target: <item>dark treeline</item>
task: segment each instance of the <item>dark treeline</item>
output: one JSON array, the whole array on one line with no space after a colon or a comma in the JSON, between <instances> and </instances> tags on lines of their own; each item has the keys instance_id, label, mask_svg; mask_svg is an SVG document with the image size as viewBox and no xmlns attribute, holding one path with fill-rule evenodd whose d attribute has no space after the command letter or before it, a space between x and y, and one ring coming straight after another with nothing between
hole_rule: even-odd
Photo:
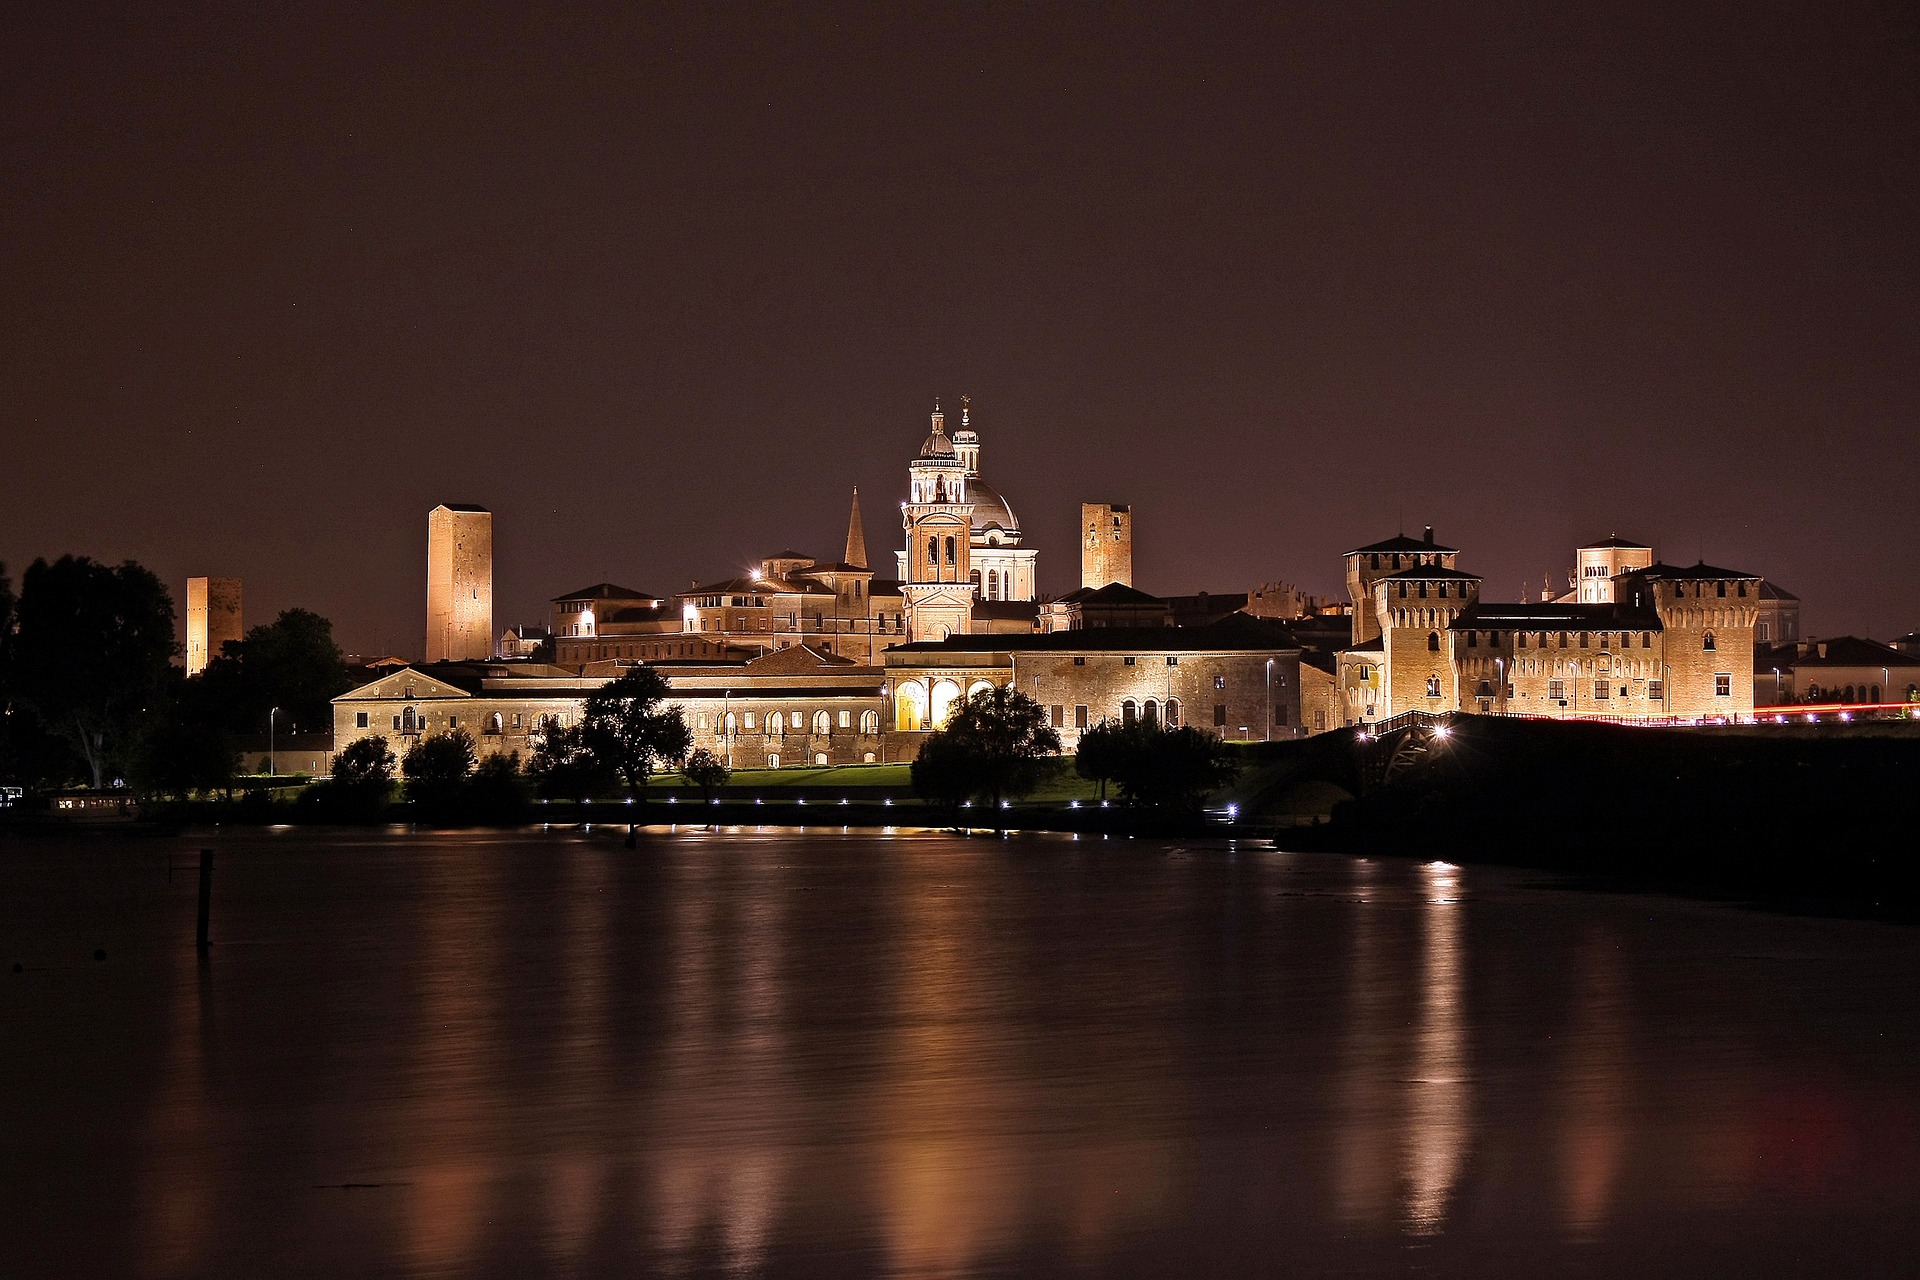
<instances>
[{"instance_id":1,"label":"dark treeline","mask_svg":"<svg viewBox=\"0 0 1920 1280\"><path fill-rule=\"evenodd\" d=\"M232 791L239 773L242 743L268 734L270 713L279 731L331 729L331 700L353 683L326 618L294 608L223 647L201 676L189 681L174 661L178 653L175 604L161 581L133 561L116 566L68 555L54 561L36 560L21 577L17 592L0 566L0 782L32 789L125 786L145 796Z\"/></svg>"},{"instance_id":2,"label":"dark treeline","mask_svg":"<svg viewBox=\"0 0 1920 1280\"><path fill-rule=\"evenodd\" d=\"M1292 837L1292 842L1361 852L1595 872L1645 882L1718 888L1774 898L1835 898L1910 912L1920 904L1920 865L1912 834L1920 769L1920 737L1782 734L1638 728L1465 716L1454 719L1449 736L1393 780L1364 785L1359 796L1336 807L1330 825ZM1342 747L1329 736L1323 751Z\"/></svg>"}]
</instances>

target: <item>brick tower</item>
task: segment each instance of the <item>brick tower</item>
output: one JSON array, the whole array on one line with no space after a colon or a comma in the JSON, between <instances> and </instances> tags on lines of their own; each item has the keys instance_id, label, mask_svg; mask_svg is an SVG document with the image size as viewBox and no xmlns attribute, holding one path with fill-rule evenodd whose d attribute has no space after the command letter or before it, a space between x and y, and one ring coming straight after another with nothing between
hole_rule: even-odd
<instances>
[{"instance_id":1,"label":"brick tower","mask_svg":"<svg viewBox=\"0 0 1920 1280\"><path fill-rule=\"evenodd\" d=\"M427 596L426 661L484 660L492 655L492 516L486 508L467 504L442 504L429 513L429 555Z\"/></svg>"}]
</instances>

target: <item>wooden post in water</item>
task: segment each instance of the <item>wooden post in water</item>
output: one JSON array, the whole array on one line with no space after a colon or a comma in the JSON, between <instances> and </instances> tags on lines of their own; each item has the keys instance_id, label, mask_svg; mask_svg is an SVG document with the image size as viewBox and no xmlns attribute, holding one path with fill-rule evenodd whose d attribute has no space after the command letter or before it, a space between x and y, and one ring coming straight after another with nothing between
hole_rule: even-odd
<instances>
[{"instance_id":1,"label":"wooden post in water","mask_svg":"<svg viewBox=\"0 0 1920 1280\"><path fill-rule=\"evenodd\" d=\"M209 848L200 851L196 945L198 951L204 954L209 948L209 930L211 887L213 871L213 850Z\"/></svg>"}]
</instances>

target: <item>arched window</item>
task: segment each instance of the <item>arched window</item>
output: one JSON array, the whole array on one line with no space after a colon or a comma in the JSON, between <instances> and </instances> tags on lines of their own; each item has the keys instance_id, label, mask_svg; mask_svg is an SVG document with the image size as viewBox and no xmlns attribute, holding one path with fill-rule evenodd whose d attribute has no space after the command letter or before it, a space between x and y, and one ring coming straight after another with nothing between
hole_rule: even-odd
<instances>
[{"instance_id":1,"label":"arched window","mask_svg":"<svg viewBox=\"0 0 1920 1280\"><path fill-rule=\"evenodd\" d=\"M813 718L813 736L829 736L832 728L832 718L829 712L825 710L817 710Z\"/></svg>"},{"instance_id":2,"label":"arched window","mask_svg":"<svg viewBox=\"0 0 1920 1280\"><path fill-rule=\"evenodd\" d=\"M779 753L775 752L767 753L766 759L768 768L777 769L781 767L781 757Z\"/></svg>"},{"instance_id":3,"label":"arched window","mask_svg":"<svg viewBox=\"0 0 1920 1280\"><path fill-rule=\"evenodd\" d=\"M487 733L498 735L504 731L504 716L499 712L494 712L489 718L487 724Z\"/></svg>"},{"instance_id":4,"label":"arched window","mask_svg":"<svg viewBox=\"0 0 1920 1280\"><path fill-rule=\"evenodd\" d=\"M419 724L414 707L405 707L401 719L401 733L406 734L415 734L418 730Z\"/></svg>"},{"instance_id":5,"label":"arched window","mask_svg":"<svg viewBox=\"0 0 1920 1280\"><path fill-rule=\"evenodd\" d=\"M957 564L955 539L950 536L945 539L945 552L946 562L949 566Z\"/></svg>"},{"instance_id":6,"label":"arched window","mask_svg":"<svg viewBox=\"0 0 1920 1280\"><path fill-rule=\"evenodd\" d=\"M927 543L927 559L929 564L938 564L938 539L934 537L929 537Z\"/></svg>"},{"instance_id":7,"label":"arched window","mask_svg":"<svg viewBox=\"0 0 1920 1280\"><path fill-rule=\"evenodd\" d=\"M725 714L722 727L723 735L730 738L736 735L738 726L737 716L733 713L729 712Z\"/></svg>"},{"instance_id":8,"label":"arched window","mask_svg":"<svg viewBox=\"0 0 1920 1280\"><path fill-rule=\"evenodd\" d=\"M829 757L827 753L823 752L819 752L814 754L814 764L817 766L825 766L829 764Z\"/></svg>"},{"instance_id":9,"label":"arched window","mask_svg":"<svg viewBox=\"0 0 1920 1280\"><path fill-rule=\"evenodd\" d=\"M997 570L989 569L986 574L986 595L988 599L995 600L999 599L999 574Z\"/></svg>"},{"instance_id":10,"label":"arched window","mask_svg":"<svg viewBox=\"0 0 1920 1280\"><path fill-rule=\"evenodd\" d=\"M1855 687L1851 685L1844 686L1842 700L1846 702L1851 702L1855 701Z\"/></svg>"},{"instance_id":11,"label":"arched window","mask_svg":"<svg viewBox=\"0 0 1920 1280\"><path fill-rule=\"evenodd\" d=\"M994 687L990 681L984 680L977 680L968 686L966 696L970 699L982 693L990 690Z\"/></svg>"},{"instance_id":12,"label":"arched window","mask_svg":"<svg viewBox=\"0 0 1920 1280\"><path fill-rule=\"evenodd\" d=\"M1713 652L1717 649L1715 634L1709 631L1704 634L1703 641L1703 651L1708 652Z\"/></svg>"},{"instance_id":13,"label":"arched window","mask_svg":"<svg viewBox=\"0 0 1920 1280\"><path fill-rule=\"evenodd\" d=\"M907 681L898 686L895 693L896 731L919 731L928 725L928 696L926 686L918 681Z\"/></svg>"},{"instance_id":14,"label":"arched window","mask_svg":"<svg viewBox=\"0 0 1920 1280\"><path fill-rule=\"evenodd\" d=\"M1138 722L1138 712L1136 704L1131 698L1122 702L1122 724L1130 727Z\"/></svg>"},{"instance_id":15,"label":"arched window","mask_svg":"<svg viewBox=\"0 0 1920 1280\"><path fill-rule=\"evenodd\" d=\"M1438 675L1429 675L1426 682L1426 696L1430 698L1437 698L1441 696L1440 681Z\"/></svg>"},{"instance_id":16,"label":"arched window","mask_svg":"<svg viewBox=\"0 0 1920 1280\"><path fill-rule=\"evenodd\" d=\"M1871 687L1869 701L1872 703L1877 704L1881 702L1881 695L1882 691L1880 686L1876 685Z\"/></svg>"},{"instance_id":17,"label":"arched window","mask_svg":"<svg viewBox=\"0 0 1920 1280\"><path fill-rule=\"evenodd\" d=\"M784 725L782 713L774 712L767 715L764 722L764 730L765 736L776 739L783 736Z\"/></svg>"},{"instance_id":18,"label":"arched window","mask_svg":"<svg viewBox=\"0 0 1920 1280\"><path fill-rule=\"evenodd\" d=\"M1166 724L1169 729L1180 727L1180 703L1178 699L1169 699L1166 704Z\"/></svg>"},{"instance_id":19,"label":"arched window","mask_svg":"<svg viewBox=\"0 0 1920 1280\"><path fill-rule=\"evenodd\" d=\"M1142 710L1143 722L1148 725L1157 725L1159 716L1159 708L1156 700L1149 699L1144 702Z\"/></svg>"},{"instance_id":20,"label":"arched window","mask_svg":"<svg viewBox=\"0 0 1920 1280\"><path fill-rule=\"evenodd\" d=\"M879 723L878 713L871 710L861 712L859 724L859 732L863 735L872 735L878 733Z\"/></svg>"},{"instance_id":21,"label":"arched window","mask_svg":"<svg viewBox=\"0 0 1920 1280\"><path fill-rule=\"evenodd\" d=\"M931 723L935 728L944 726L960 699L960 689L957 683L950 679L942 679L933 686L931 698Z\"/></svg>"},{"instance_id":22,"label":"arched window","mask_svg":"<svg viewBox=\"0 0 1920 1280\"><path fill-rule=\"evenodd\" d=\"M1428 650L1432 652L1439 652L1441 647L1440 642L1440 638L1437 632L1430 632L1427 643Z\"/></svg>"}]
</instances>

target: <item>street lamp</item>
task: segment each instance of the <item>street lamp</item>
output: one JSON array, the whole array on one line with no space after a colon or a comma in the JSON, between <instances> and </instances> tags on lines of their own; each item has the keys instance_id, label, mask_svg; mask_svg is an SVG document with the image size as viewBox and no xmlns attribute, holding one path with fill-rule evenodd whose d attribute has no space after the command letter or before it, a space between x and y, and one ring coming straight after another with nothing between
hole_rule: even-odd
<instances>
[{"instance_id":1,"label":"street lamp","mask_svg":"<svg viewBox=\"0 0 1920 1280\"><path fill-rule=\"evenodd\" d=\"M275 776L276 772L275 764L274 735L275 719L277 715L278 707L270 708L269 719L269 779Z\"/></svg>"}]
</instances>

